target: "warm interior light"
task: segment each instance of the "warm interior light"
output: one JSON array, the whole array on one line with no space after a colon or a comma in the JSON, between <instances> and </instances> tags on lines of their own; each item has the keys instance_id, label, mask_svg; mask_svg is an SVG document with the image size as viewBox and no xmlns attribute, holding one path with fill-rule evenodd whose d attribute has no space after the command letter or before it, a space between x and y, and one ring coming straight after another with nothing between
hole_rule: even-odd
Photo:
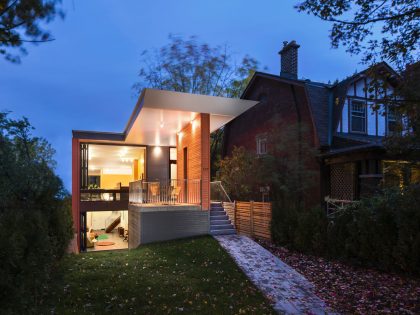
<instances>
[{"instance_id":1,"label":"warm interior light","mask_svg":"<svg viewBox=\"0 0 420 315\"><path fill-rule=\"evenodd\" d=\"M127 153L128 152L127 148L123 148L120 152L119 156L120 155L122 157L124 157Z\"/></svg>"},{"instance_id":2,"label":"warm interior light","mask_svg":"<svg viewBox=\"0 0 420 315\"><path fill-rule=\"evenodd\" d=\"M161 147L157 146L155 148L154 146L153 153L155 157L157 157L161 155L162 151Z\"/></svg>"},{"instance_id":3,"label":"warm interior light","mask_svg":"<svg viewBox=\"0 0 420 315\"><path fill-rule=\"evenodd\" d=\"M181 141L183 136L183 132L180 132L178 133L179 141Z\"/></svg>"},{"instance_id":4,"label":"warm interior light","mask_svg":"<svg viewBox=\"0 0 420 315\"><path fill-rule=\"evenodd\" d=\"M164 123L165 122L161 121L160 126L160 128L163 128L164 127Z\"/></svg>"},{"instance_id":5,"label":"warm interior light","mask_svg":"<svg viewBox=\"0 0 420 315\"><path fill-rule=\"evenodd\" d=\"M144 164L144 160L143 157L140 161L141 164Z\"/></svg>"}]
</instances>

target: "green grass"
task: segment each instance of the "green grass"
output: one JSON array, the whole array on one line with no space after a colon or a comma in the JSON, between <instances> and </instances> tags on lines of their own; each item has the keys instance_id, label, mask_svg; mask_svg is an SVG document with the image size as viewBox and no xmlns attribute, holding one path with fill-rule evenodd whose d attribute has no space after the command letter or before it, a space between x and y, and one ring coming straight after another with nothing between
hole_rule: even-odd
<instances>
[{"instance_id":1,"label":"green grass","mask_svg":"<svg viewBox=\"0 0 420 315\"><path fill-rule=\"evenodd\" d=\"M65 258L48 291L47 297L40 313L70 314L74 313L81 314L170 314L174 313L207 314L274 314L272 308L263 296L246 277L230 257L212 237L201 237L197 238L146 245L134 250L101 252L71 255Z\"/></svg>"}]
</instances>

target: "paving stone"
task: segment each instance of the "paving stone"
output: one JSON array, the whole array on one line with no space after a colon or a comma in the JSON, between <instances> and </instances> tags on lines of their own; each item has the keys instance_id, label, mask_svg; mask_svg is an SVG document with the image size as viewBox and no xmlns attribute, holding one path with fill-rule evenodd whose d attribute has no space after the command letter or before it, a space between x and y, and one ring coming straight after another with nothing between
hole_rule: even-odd
<instances>
[{"instance_id":1,"label":"paving stone","mask_svg":"<svg viewBox=\"0 0 420 315\"><path fill-rule=\"evenodd\" d=\"M291 267L286 264L267 250L248 237L240 235L222 235L218 236L214 236L225 250L231 255L238 265L255 285L273 302L273 306L276 311L283 314L332 314L323 301L315 295L313 286L307 279Z\"/></svg>"}]
</instances>

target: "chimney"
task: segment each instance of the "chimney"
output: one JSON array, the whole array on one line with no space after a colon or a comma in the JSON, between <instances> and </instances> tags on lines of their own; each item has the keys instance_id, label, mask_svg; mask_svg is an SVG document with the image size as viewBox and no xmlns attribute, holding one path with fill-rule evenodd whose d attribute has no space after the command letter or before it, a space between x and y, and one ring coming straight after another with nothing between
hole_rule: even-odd
<instances>
[{"instance_id":1,"label":"chimney","mask_svg":"<svg viewBox=\"0 0 420 315\"><path fill-rule=\"evenodd\" d=\"M298 48L301 46L297 44L295 40L294 40L289 43L286 41L283 42L283 47L279 53L281 57L281 71L280 76L291 79L297 79L298 69Z\"/></svg>"}]
</instances>

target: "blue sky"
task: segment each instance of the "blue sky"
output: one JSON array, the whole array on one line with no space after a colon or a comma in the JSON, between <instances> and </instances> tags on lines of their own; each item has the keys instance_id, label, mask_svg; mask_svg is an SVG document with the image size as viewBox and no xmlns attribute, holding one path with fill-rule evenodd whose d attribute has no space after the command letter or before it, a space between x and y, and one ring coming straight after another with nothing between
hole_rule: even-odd
<instances>
[{"instance_id":1,"label":"blue sky","mask_svg":"<svg viewBox=\"0 0 420 315\"><path fill-rule=\"evenodd\" d=\"M57 171L67 188L71 188L71 129L122 132L135 103L131 87L137 80L137 74L140 67L140 52L146 49L159 48L167 43L169 34L185 36L197 35L201 41L214 45L227 44L238 58L246 53L257 59L270 73L279 74L279 52L283 41L296 40L301 46L299 53L299 76L322 82L343 78L363 68L359 63L359 58L348 55L343 49L331 50L328 36L329 24L311 16L296 11L293 7L296 1L263 0L259 1L232 0L192 1L180 0L176 1L102 0L64 0L65 19L55 21L48 25L56 41L36 46L28 46L29 53L19 66L0 59L0 110L11 110L15 117L26 116L35 127L34 135L45 137L56 150Z\"/></svg>"}]
</instances>

